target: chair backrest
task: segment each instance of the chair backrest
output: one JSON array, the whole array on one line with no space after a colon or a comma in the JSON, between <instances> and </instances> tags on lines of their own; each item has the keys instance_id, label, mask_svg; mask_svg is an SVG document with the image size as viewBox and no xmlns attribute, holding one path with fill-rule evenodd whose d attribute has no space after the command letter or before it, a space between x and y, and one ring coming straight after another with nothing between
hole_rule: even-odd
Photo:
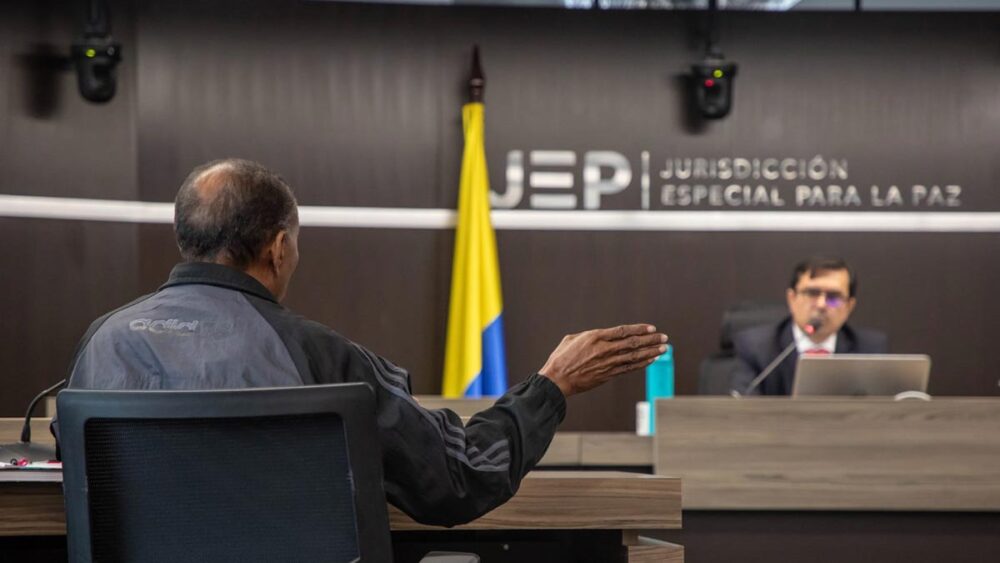
<instances>
[{"instance_id":1,"label":"chair backrest","mask_svg":"<svg viewBox=\"0 0 1000 563\"><path fill-rule=\"evenodd\" d=\"M726 309L723 313L720 337L720 347L723 354L732 354L733 346L733 336L743 330L764 324L775 323L789 315L787 304L771 302L742 301Z\"/></svg>"},{"instance_id":2,"label":"chair backrest","mask_svg":"<svg viewBox=\"0 0 1000 563\"><path fill-rule=\"evenodd\" d=\"M743 301L729 307L723 312L720 336L720 351L704 359L700 365L698 381L698 393L702 395L726 395L730 393L732 376L736 366L733 347L733 336L740 331L760 325L779 321L789 314L787 305L773 302Z\"/></svg>"},{"instance_id":3,"label":"chair backrest","mask_svg":"<svg viewBox=\"0 0 1000 563\"><path fill-rule=\"evenodd\" d=\"M698 390L698 395L729 395L732 388L732 381L737 362L733 357L710 357L704 359L699 367Z\"/></svg>"},{"instance_id":4,"label":"chair backrest","mask_svg":"<svg viewBox=\"0 0 1000 563\"><path fill-rule=\"evenodd\" d=\"M104 561L355 561L388 562L392 560L373 393L365 383L286 388L197 391L116 391L66 390L58 395L69 552L71 562Z\"/></svg>"}]
</instances>

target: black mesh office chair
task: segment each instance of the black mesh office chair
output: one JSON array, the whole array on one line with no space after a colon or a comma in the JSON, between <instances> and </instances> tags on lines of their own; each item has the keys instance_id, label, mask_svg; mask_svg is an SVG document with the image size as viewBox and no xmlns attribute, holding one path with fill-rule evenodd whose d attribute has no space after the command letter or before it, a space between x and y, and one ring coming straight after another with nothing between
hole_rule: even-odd
<instances>
[{"instance_id":1,"label":"black mesh office chair","mask_svg":"<svg viewBox=\"0 0 1000 563\"><path fill-rule=\"evenodd\" d=\"M720 351L703 360L700 366L698 384L698 393L702 395L729 395L731 387L731 378L736 366L733 346L733 335L748 328L768 323L777 322L789 314L787 305L771 302L743 301L726 309L723 313L720 337Z\"/></svg>"},{"instance_id":2,"label":"black mesh office chair","mask_svg":"<svg viewBox=\"0 0 1000 563\"><path fill-rule=\"evenodd\" d=\"M268 561L391 562L392 554L375 419L374 395L367 385L358 383L294 388L197 391L64 391L58 396L69 552L71 562L102 561L152 562L157 561Z\"/></svg>"}]
</instances>

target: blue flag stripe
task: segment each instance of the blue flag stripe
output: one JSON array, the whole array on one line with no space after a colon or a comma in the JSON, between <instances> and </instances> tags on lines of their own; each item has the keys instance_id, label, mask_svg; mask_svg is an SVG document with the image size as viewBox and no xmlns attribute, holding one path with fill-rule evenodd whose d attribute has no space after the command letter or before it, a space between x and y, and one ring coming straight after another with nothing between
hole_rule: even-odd
<instances>
[{"instance_id":1,"label":"blue flag stripe","mask_svg":"<svg viewBox=\"0 0 1000 563\"><path fill-rule=\"evenodd\" d=\"M476 398L484 396L500 396L507 390L505 350L502 317L501 313L489 324L483 332L482 359L482 369L466 389L464 396L470 398Z\"/></svg>"}]
</instances>

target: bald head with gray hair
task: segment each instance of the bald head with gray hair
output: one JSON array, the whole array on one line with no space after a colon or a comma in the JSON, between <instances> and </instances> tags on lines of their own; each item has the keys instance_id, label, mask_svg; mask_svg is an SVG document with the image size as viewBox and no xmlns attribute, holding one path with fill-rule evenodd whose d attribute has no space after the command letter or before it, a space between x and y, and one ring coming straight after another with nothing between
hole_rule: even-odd
<instances>
[{"instance_id":1,"label":"bald head with gray hair","mask_svg":"<svg viewBox=\"0 0 1000 563\"><path fill-rule=\"evenodd\" d=\"M183 183L176 197L174 224L177 244L184 261L219 262L244 270L248 269L279 232L291 230L298 226L297 204L291 189L282 178L256 162L240 159L226 159L206 163L194 169Z\"/></svg>"}]
</instances>

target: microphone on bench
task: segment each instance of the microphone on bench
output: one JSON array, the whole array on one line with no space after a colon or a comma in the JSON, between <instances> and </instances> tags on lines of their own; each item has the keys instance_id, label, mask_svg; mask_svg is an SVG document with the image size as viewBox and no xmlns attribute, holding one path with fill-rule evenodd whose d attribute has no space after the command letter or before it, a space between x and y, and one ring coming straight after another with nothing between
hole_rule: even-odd
<instances>
[{"instance_id":1,"label":"microphone on bench","mask_svg":"<svg viewBox=\"0 0 1000 563\"><path fill-rule=\"evenodd\" d=\"M13 444L0 445L0 460L5 461L12 459L25 459L29 462L38 461L48 461L56 458L56 452L54 447L40 444L31 444L31 428L30 423L33 410L41 399L67 384L67 380L63 379L40 393L31 401L26 412L20 442Z\"/></svg>"},{"instance_id":2,"label":"microphone on bench","mask_svg":"<svg viewBox=\"0 0 1000 563\"><path fill-rule=\"evenodd\" d=\"M793 341L771 362L754 378L742 394L734 389L730 392L733 397L740 397L749 395L760 386L763 382L792 351L796 349L796 343L793 337ZM824 320L820 318L813 318L804 328L804 332L810 336L816 333L824 324Z\"/></svg>"}]
</instances>

